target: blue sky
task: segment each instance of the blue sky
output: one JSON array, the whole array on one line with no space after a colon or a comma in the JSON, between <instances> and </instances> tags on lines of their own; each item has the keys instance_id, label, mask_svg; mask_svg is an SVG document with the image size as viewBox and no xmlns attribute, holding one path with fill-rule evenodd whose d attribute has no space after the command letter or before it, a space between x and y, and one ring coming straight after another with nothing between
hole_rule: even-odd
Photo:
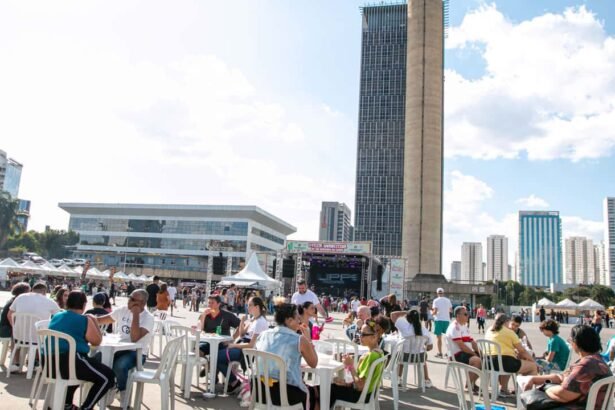
<instances>
[{"instance_id":1,"label":"blue sky","mask_svg":"<svg viewBox=\"0 0 615 410\"><path fill-rule=\"evenodd\" d=\"M0 3L0 38L11 40L0 42L0 116L0 147L24 165L21 196L32 200L32 228L67 227L68 216L56 206L59 201L99 202L256 204L298 227L297 239L316 239L320 201L339 200L353 207L361 28L360 1L185 1L171 5L164 1L140 1L112 4L102 1L21 2L16 0ZM603 197L613 194L615 123L615 3L610 1L507 0L503 1L452 0L446 53L444 274L452 259L459 259L461 241L483 241L491 233L511 236L511 264L516 244L516 212L520 209L551 209L563 212L565 236L580 234L600 239Z\"/></svg>"}]
</instances>

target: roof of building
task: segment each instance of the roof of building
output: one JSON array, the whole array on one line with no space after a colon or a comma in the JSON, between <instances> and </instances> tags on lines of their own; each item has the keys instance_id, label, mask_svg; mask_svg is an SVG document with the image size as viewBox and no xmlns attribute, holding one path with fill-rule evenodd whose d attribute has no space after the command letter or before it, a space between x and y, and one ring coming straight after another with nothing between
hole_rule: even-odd
<instances>
[{"instance_id":1,"label":"roof of building","mask_svg":"<svg viewBox=\"0 0 615 410\"><path fill-rule=\"evenodd\" d=\"M227 218L250 219L269 227L285 235L290 235L297 231L296 227L256 206L228 205L216 205L140 204L105 203L59 203L58 206L70 214L91 215L145 216L158 217L184 217L207 218Z\"/></svg>"}]
</instances>

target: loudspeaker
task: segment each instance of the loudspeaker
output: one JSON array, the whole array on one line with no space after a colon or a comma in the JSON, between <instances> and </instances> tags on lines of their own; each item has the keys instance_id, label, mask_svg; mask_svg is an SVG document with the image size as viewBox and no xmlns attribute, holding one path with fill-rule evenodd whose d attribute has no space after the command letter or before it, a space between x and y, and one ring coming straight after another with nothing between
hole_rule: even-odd
<instances>
[{"instance_id":1,"label":"loudspeaker","mask_svg":"<svg viewBox=\"0 0 615 410\"><path fill-rule=\"evenodd\" d=\"M290 258L283 259L282 273L282 277L287 278L293 278L295 275L295 266L296 264L294 259Z\"/></svg>"},{"instance_id":2,"label":"loudspeaker","mask_svg":"<svg viewBox=\"0 0 615 410\"><path fill-rule=\"evenodd\" d=\"M272 266L272 276L275 277L276 275L277 262L277 258L274 258Z\"/></svg>"},{"instance_id":3,"label":"loudspeaker","mask_svg":"<svg viewBox=\"0 0 615 410\"><path fill-rule=\"evenodd\" d=\"M383 269L382 265L378 265L377 268L377 280L376 289L377 291L381 291L382 289L382 285Z\"/></svg>"},{"instance_id":4,"label":"loudspeaker","mask_svg":"<svg viewBox=\"0 0 615 410\"><path fill-rule=\"evenodd\" d=\"M220 275L224 275L226 274L225 263L225 258L220 256L216 257L213 257L213 274Z\"/></svg>"}]
</instances>

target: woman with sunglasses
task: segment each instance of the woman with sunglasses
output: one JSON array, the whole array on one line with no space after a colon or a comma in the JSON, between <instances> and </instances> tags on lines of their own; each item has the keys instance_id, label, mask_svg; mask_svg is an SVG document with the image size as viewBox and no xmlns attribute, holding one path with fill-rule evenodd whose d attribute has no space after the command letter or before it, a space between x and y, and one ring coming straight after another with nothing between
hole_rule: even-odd
<instances>
[{"instance_id":1,"label":"woman with sunglasses","mask_svg":"<svg viewBox=\"0 0 615 410\"><path fill-rule=\"evenodd\" d=\"M348 383L342 378L335 378L331 387L330 407L332 407L336 400L342 400L350 402L357 402L361 395L364 389L368 389L368 393L366 397L366 403L378 387L378 383L384 367L384 363L380 363L373 373L369 386L366 386L366 380L371 364L375 361L383 357L384 353L379 347L379 336L376 327L376 323L369 319L361 328L359 335L361 343L361 345L369 347L369 353L363 355L360 359L356 370L353 366L355 361L351 355L346 355L343 360L345 366L352 376L352 382Z\"/></svg>"}]
</instances>

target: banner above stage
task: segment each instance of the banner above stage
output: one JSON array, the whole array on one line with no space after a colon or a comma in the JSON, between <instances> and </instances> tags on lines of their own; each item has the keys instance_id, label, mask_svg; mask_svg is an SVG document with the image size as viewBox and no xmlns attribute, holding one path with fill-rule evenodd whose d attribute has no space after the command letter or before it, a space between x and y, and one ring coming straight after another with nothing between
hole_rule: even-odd
<instances>
[{"instance_id":1,"label":"banner above stage","mask_svg":"<svg viewBox=\"0 0 615 410\"><path fill-rule=\"evenodd\" d=\"M371 254L371 242L341 242L319 241L287 241L286 249L290 252L322 253L345 254Z\"/></svg>"}]
</instances>

